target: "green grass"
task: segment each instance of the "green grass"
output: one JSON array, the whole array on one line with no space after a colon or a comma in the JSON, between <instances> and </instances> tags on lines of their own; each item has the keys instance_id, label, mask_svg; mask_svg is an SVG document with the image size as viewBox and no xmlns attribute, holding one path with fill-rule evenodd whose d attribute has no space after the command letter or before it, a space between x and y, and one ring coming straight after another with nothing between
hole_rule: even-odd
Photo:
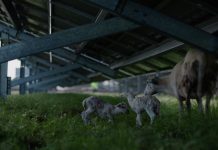
<instances>
[{"instance_id":1,"label":"green grass","mask_svg":"<svg viewBox=\"0 0 218 150\"><path fill-rule=\"evenodd\" d=\"M135 115L132 111L129 115L117 116L114 124L107 123L107 120L103 120L96 117L93 117L94 124L86 126L83 123L80 116L80 112L82 111L81 101L89 95L75 94L32 94L34 95L16 96L10 96L6 102L0 102L0 150L34 149L57 150L69 150L67 149L84 150L90 149L97 150L148 150L178 149L185 150L189 149L194 150L218 149L218 108L216 107L217 101L213 102L211 113L207 117L198 113L196 104L193 105L193 110L191 115L184 114L183 116L179 116L177 102L175 98L160 95L158 96L161 101L161 113L159 118L155 121L153 125L149 125L149 119L145 113L143 116L143 128L135 128ZM106 96L99 96L105 100L115 104L121 100L125 100L118 97Z\"/></svg>"}]
</instances>

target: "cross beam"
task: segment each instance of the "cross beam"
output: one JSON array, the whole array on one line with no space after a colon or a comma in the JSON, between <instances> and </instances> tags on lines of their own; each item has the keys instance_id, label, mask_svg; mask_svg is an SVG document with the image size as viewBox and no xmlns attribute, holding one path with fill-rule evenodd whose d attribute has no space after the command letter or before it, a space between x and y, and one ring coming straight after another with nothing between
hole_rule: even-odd
<instances>
[{"instance_id":1,"label":"cross beam","mask_svg":"<svg viewBox=\"0 0 218 150\"><path fill-rule=\"evenodd\" d=\"M57 82L61 80L63 80L70 76L69 74L61 74L63 75L56 76L47 80L39 82L39 83L33 85L29 85L28 88L28 89L32 89L41 88L39 87L44 86L51 83Z\"/></svg>"},{"instance_id":2,"label":"cross beam","mask_svg":"<svg viewBox=\"0 0 218 150\"><path fill-rule=\"evenodd\" d=\"M0 0L0 5L2 8L4 12L7 16L11 23L15 26L17 30L21 31L23 28L22 21L19 14L18 13L15 7L12 3L13 3L12 0Z\"/></svg>"},{"instance_id":3,"label":"cross beam","mask_svg":"<svg viewBox=\"0 0 218 150\"><path fill-rule=\"evenodd\" d=\"M111 68L114 69L118 68L131 64L147 59L151 57L153 57L162 53L168 52L169 51L173 49L183 45L184 43L174 40L170 41L166 41L163 43L158 45L157 47L149 49L146 49L139 53L134 55L135 56L130 56L130 57L123 60L118 61L111 65ZM215 19L217 20L210 20L214 22L206 25L203 26L205 27L201 27L201 29L209 33L212 33L218 30L218 18Z\"/></svg>"},{"instance_id":4,"label":"cross beam","mask_svg":"<svg viewBox=\"0 0 218 150\"><path fill-rule=\"evenodd\" d=\"M56 69L51 71L51 70L41 73L31 76L20 79L16 79L11 82L11 86L13 87L14 86L28 82L42 78L50 76L53 76L61 73L68 72L70 71L78 68L82 66L74 64L73 64L69 65L68 65L64 67L60 67ZM80 78L86 81L90 80L89 79L85 77L80 75L81 74L76 73L72 73L72 76L74 76L78 78Z\"/></svg>"},{"instance_id":5,"label":"cross beam","mask_svg":"<svg viewBox=\"0 0 218 150\"><path fill-rule=\"evenodd\" d=\"M143 6L134 2L130 0L109 0L111 1L105 0L86 0L86 2L88 2L98 6L106 9L119 16L136 23L147 27L151 27L163 33L180 41L194 46L208 52L218 53L218 38L206 32L179 21L154 10L146 6Z\"/></svg>"},{"instance_id":6,"label":"cross beam","mask_svg":"<svg viewBox=\"0 0 218 150\"><path fill-rule=\"evenodd\" d=\"M49 35L39 38L35 38L28 34L23 33L19 34L19 40L25 41L7 46L0 50L0 63L17 58L18 58L30 55L53 49L54 54L56 52L60 54L63 52L69 52L59 48L61 47L72 44L108 35L113 34L124 31L130 30L138 27L138 25L124 20L119 18L114 18L109 20L103 21L99 23L94 23L66 30ZM92 60L86 57L80 55L79 57L81 61L77 63L79 63L104 74L111 77L115 76L115 72L113 70L106 66ZM9 32L10 35L16 35L16 30L0 23L0 29L6 32ZM78 56L74 53L72 51L70 56L75 58ZM100 66L102 67L96 67L96 65Z\"/></svg>"},{"instance_id":7,"label":"cross beam","mask_svg":"<svg viewBox=\"0 0 218 150\"><path fill-rule=\"evenodd\" d=\"M53 33L52 35L48 35L23 42L21 42L9 45L1 48L0 51L0 63L1 63L18 58L19 58L51 50L66 46L71 44L75 44L80 42L97 38L123 31L133 29L137 27L138 26L134 24L119 18L115 18L108 20L97 23L94 23L69 29L59 32Z\"/></svg>"},{"instance_id":8,"label":"cross beam","mask_svg":"<svg viewBox=\"0 0 218 150\"><path fill-rule=\"evenodd\" d=\"M46 60L36 56L32 56L27 59L31 62L32 61L33 61L37 63L39 63L45 65L49 67L56 68L61 66L48 62L50 61L48 61Z\"/></svg>"}]
</instances>

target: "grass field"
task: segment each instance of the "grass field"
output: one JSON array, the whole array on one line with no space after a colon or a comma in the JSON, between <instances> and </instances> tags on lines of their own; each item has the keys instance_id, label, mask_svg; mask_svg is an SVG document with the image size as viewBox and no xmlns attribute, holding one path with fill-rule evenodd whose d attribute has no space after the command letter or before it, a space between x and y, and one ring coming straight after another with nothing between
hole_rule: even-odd
<instances>
[{"instance_id":1,"label":"grass field","mask_svg":"<svg viewBox=\"0 0 218 150\"><path fill-rule=\"evenodd\" d=\"M161 112L160 116L151 127L149 124L149 119L146 114L143 117L143 127L139 129L135 127L135 115L132 111L129 115L123 116L116 116L114 124L107 123L107 120L103 120L93 116L93 125L84 126L79 113L82 111L81 101L89 95L73 94L32 94L34 95L16 96L10 96L6 102L0 102L0 150L34 149L65 150L86 150L90 149L97 150L145 150L182 149L186 150L188 149L195 150L218 149L218 109L216 106L217 102L214 100L212 107L211 114L207 117L198 113L197 110L196 104L194 104L192 114L190 115L185 114L179 117L177 106L177 101L173 98L166 96L159 96L161 103ZM100 96L111 103L116 103L123 99L118 97L106 96Z\"/></svg>"}]
</instances>

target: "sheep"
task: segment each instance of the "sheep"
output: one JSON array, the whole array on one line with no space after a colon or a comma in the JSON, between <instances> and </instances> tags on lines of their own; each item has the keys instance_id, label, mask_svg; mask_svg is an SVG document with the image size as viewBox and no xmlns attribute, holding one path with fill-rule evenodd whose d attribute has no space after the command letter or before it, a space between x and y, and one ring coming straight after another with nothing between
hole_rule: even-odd
<instances>
[{"instance_id":1,"label":"sheep","mask_svg":"<svg viewBox=\"0 0 218 150\"><path fill-rule=\"evenodd\" d=\"M131 108L137 115L136 118L136 126L138 127L142 126L141 117L142 112L146 111L148 115L150 118L150 124L153 124L155 117L159 115L160 107L160 101L155 97L150 94L148 94L141 96L135 96L134 98L134 95L130 93L124 93L120 96L122 96L126 97Z\"/></svg>"},{"instance_id":2,"label":"sheep","mask_svg":"<svg viewBox=\"0 0 218 150\"><path fill-rule=\"evenodd\" d=\"M153 84L153 94L159 92L163 92L171 95L176 96L179 102L179 112L183 112L183 101L186 101L187 108L188 112L190 111L191 107L190 99L195 99L197 100L199 112L203 112L202 99L203 96L206 95L206 100L205 111L208 112L209 110L210 100L214 92L217 74L218 74L218 66L215 60L217 60L210 54L208 54L198 50L190 50L192 51L188 51L188 52L183 60L176 64L176 66L174 67L169 75L163 78L154 78L150 83ZM150 86L152 85L148 84ZM147 86L145 87L148 88Z\"/></svg>"},{"instance_id":3,"label":"sheep","mask_svg":"<svg viewBox=\"0 0 218 150\"><path fill-rule=\"evenodd\" d=\"M105 102L99 98L94 96L90 96L82 101L82 104L84 108L84 110L81 114L82 118L84 122L84 124L90 124L91 120L90 119L90 115L94 113L97 113L98 116L102 118L108 118L108 122L113 122L113 117L114 115L128 113L128 107L126 103L123 103L123 102L116 105L113 105Z\"/></svg>"}]
</instances>

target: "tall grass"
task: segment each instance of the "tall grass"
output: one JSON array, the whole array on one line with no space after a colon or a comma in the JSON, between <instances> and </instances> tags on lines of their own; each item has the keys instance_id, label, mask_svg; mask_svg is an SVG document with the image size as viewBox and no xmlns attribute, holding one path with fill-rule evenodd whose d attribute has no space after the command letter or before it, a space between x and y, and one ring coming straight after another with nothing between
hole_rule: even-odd
<instances>
[{"instance_id":1,"label":"tall grass","mask_svg":"<svg viewBox=\"0 0 218 150\"><path fill-rule=\"evenodd\" d=\"M0 150L33 149L58 150L62 149L65 150L69 149L82 150L90 149L97 150L112 150L122 150L161 149L185 149L183 150L191 149L193 150L218 149L218 109L215 107L217 102L213 102L211 113L207 116L198 113L196 104L194 104L192 113L189 115L185 113L181 116L178 114L177 103L176 99L162 95L157 96L161 101L161 112L160 117L156 119L153 125L149 125L149 119L145 113L143 116L143 128L135 128L135 115L132 111L129 115L122 115L115 117L115 121L114 124L109 123L105 120L100 119L94 116L92 117L93 124L91 125L85 126L81 120L80 113L83 109L80 102L89 95L79 94L32 94L34 95L16 96L10 96L7 101L1 101L0 106ZM126 100L119 97L105 96L99 96L99 97L114 104L120 101L124 101Z\"/></svg>"}]
</instances>

